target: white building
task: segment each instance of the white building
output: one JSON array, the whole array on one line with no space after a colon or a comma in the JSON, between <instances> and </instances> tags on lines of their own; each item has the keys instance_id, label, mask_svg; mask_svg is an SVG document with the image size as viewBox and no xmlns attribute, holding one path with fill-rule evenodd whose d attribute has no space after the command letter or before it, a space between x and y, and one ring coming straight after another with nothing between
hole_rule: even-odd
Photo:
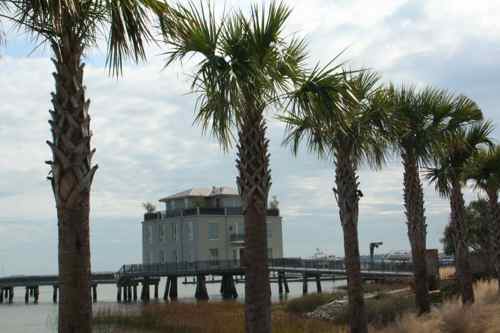
<instances>
[{"instance_id":1,"label":"white building","mask_svg":"<svg viewBox=\"0 0 500 333\"><path fill-rule=\"evenodd\" d=\"M143 264L154 263L184 262L239 259L241 252L244 247L244 221L241 211L241 200L238 194L234 189L227 187L214 187L210 188L193 188L158 200L165 204L165 211L145 214L142 228L143 232ZM279 215L279 208L267 209L267 226L268 256L272 258L283 258L282 225L282 219Z\"/></svg>"}]
</instances>

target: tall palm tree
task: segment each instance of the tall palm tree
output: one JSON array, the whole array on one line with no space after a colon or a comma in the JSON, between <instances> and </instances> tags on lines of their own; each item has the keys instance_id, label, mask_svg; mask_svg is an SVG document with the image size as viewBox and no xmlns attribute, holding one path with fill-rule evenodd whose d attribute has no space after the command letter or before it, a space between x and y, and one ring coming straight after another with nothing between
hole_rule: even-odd
<instances>
[{"instance_id":1,"label":"tall palm tree","mask_svg":"<svg viewBox=\"0 0 500 333\"><path fill-rule=\"evenodd\" d=\"M490 242L493 246L493 255L490 254L493 259L492 264L498 277L500 277L500 206L499 202L500 180L500 146L497 145L488 150L483 149L473 156L465 171L465 178L474 182L476 188L483 191L487 194L490 219ZM500 291L500 278L499 280L499 293Z\"/></svg>"},{"instance_id":2,"label":"tall palm tree","mask_svg":"<svg viewBox=\"0 0 500 333\"><path fill-rule=\"evenodd\" d=\"M420 314L430 311L430 303L426 261L426 222L424 206L424 196L420 173L421 167L429 165L433 145L443 134L457 129L482 118L481 111L472 103L464 97L457 97L457 101L463 98L462 108L451 108L453 96L444 91L428 87L420 91L410 86L397 87L390 85L385 91L384 106L390 114L388 118L388 135L394 150L400 155L404 170L404 203L408 233L412 254L416 291L416 303Z\"/></svg>"},{"instance_id":3,"label":"tall palm tree","mask_svg":"<svg viewBox=\"0 0 500 333\"><path fill-rule=\"evenodd\" d=\"M372 101L377 94L379 77L375 74L367 72L338 74L335 67L328 66L322 69L316 68L299 83L298 87L290 96L291 111L285 116L279 118L287 124L288 133L284 142L290 144L294 153L298 152L300 142L304 140L309 150L317 153L321 158L332 159L335 164L335 185L334 191L339 210L340 220L344 236L345 261L348 281L348 293L350 313L350 327L352 333L367 333L367 326L361 277L358 232L359 201L363 195L359 187L358 169L363 161L374 167L380 167L384 161L386 144L379 131L383 122L384 114L380 109L372 108Z\"/></svg>"},{"instance_id":4,"label":"tall palm tree","mask_svg":"<svg viewBox=\"0 0 500 333\"><path fill-rule=\"evenodd\" d=\"M107 62L111 71L115 74L121 73L123 59L130 57L137 61L145 58L144 44L152 38L149 29L149 9L159 10L164 6L154 0L138 0L134 1L118 0L94 0L82 1L60 0L25 1L12 0L8 2L9 10L9 18L34 37L41 43L46 43L50 46L54 67L55 91L52 95L52 105L50 125L52 134L52 141L46 141L52 151L52 160L46 162L51 166L50 179L55 198L57 211L59 240L59 270L60 298L58 326L60 332L91 332L90 263L89 229L90 197L90 190L97 165L92 165L92 158L95 151L90 144L91 136L89 111L90 101L85 95L83 57L88 50L97 45L98 37L102 34L108 42L108 53Z\"/></svg>"},{"instance_id":5,"label":"tall palm tree","mask_svg":"<svg viewBox=\"0 0 500 333\"><path fill-rule=\"evenodd\" d=\"M234 138L233 129L237 130L238 139L236 164L238 172L237 182L242 201L245 229L245 247L242 260L246 270L245 299L246 332L271 332L271 312L269 274L267 262L266 209L271 182L268 143L264 113L300 68L305 58L304 43L297 39L286 40L283 36L283 28L291 12L284 4L272 2L267 9L252 6L249 18L239 10L219 21L215 17L212 7L197 8L192 2L188 6L179 5L164 16L162 22L163 32L166 44L169 49L167 65L174 61L181 60L196 54L201 59L196 68L191 89L199 94L196 120L205 131L210 131L226 150L230 147Z\"/></svg>"},{"instance_id":6,"label":"tall palm tree","mask_svg":"<svg viewBox=\"0 0 500 333\"><path fill-rule=\"evenodd\" d=\"M461 290L462 302L467 305L474 302L473 282L469 259L469 250L465 238L466 228L464 223L465 209L463 194L462 189L464 174L464 169L469 160L482 146L491 144L489 137L492 130L491 123L487 122L474 123L469 127L460 129L452 133L445 134L435 151L435 167L429 168L426 172L426 177L431 183L435 183L436 190L443 196L450 198L451 216L450 221L455 243L455 259L458 279Z\"/></svg>"}]
</instances>

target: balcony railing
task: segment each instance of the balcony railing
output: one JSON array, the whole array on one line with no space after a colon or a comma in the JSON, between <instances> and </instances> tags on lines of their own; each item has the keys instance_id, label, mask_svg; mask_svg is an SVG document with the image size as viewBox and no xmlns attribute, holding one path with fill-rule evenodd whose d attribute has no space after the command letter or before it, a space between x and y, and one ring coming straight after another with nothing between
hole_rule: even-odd
<instances>
[{"instance_id":1,"label":"balcony railing","mask_svg":"<svg viewBox=\"0 0 500 333\"><path fill-rule=\"evenodd\" d=\"M157 220L168 218L172 218L182 216L193 216L206 215L229 216L242 215L242 211L241 207L228 207L226 208L197 208L179 209L163 211L153 212L144 214L144 221ZM267 216L279 216L280 214L279 209L267 209Z\"/></svg>"},{"instance_id":2,"label":"balcony railing","mask_svg":"<svg viewBox=\"0 0 500 333\"><path fill-rule=\"evenodd\" d=\"M244 241L246 235L237 233L233 233L231 234L230 235L230 241L233 242L240 242Z\"/></svg>"}]
</instances>

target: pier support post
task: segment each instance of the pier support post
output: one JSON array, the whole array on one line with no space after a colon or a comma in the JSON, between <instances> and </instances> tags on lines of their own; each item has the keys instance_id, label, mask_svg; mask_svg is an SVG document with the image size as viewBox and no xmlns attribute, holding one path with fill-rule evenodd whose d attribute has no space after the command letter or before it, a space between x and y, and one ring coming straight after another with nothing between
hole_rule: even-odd
<instances>
[{"instance_id":1,"label":"pier support post","mask_svg":"<svg viewBox=\"0 0 500 333\"><path fill-rule=\"evenodd\" d=\"M283 295L283 281L282 272L278 272L278 292L280 296Z\"/></svg>"},{"instance_id":2,"label":"pier support post","mask_svg":"<svg viewBox=\"0 0 500 333\"><path fill-rule=\"evenodd\" d=\"M93 299L93 303L96 303L97 301L97 284L94 284L92 287L92 293Z\"/></svg>"},{"instance_id":3,"label":"pier support post","mask_svg":"<svg viewBox=\"0 0 500 333\"><path fill-rule=\"evenodd\" d=\"M138 298L137 300L137 282L134 282L133 287L133 298L134 302L137 302Z\"/></svg>"},{"instance_id":4,"label":"pier support post","mask_svg":"<svg viewBox=\"0 0 500 333\"><path fill-rule=\"evenodd\" d=\"M3 302L4 294L4 289L2 288L0 288L0 304L4 303Z\"/></svg>"},{"instance_id":5,"label":"pier support post","mask_svg":"<svg viewBox=\"0 0 500 333\"><path fill-rule=\"evenodd\" d=\"M164 294L163 297L164 301L168 301L168 297L169 293L170 285L171 284L170 277L167 277L166 281Z\"/></svg>"},{"instance_id":6,"label":"pier support post","mask_svg":"<svg viewBox=\"0 0 500 333\"><path fill-rule=\"evenodd\" d=\"M129 299L128 290L129 292L128 285L129 284L125 284L123 287L123 291L124 297L123 295L124 303L127 303Z\"/></svg>"},{"instance_id":7,"label":"pier support post","mask_svg":"<svg viewBox=\"0 0 500 333\"><path fill-rule=\"evenodd\" d=\"M156 301L159 297L158 296L158 289L159 281L157 281L156 283L155 281L154 288L154 297Z\"/></svg>"},{"instance_id":8,"label":"pier support post","mask_svg":"<svg viewBox=\"0 0 500 333\"><path fill-rule=\"evenodd\" d=\"M30 287L26 287L25 290L25 304L28 304L29 302L29 293Z\"/></svg>"},{"instance_id":9,"label":"pier support post","mask_svg":"<svg viewBox=\"0 0 500 333\"><path fill-rule=\"evenodd\" d=\"M8 301L9 299L9 304L12 304L13 303L14 293L14 287L10 287L9 290L9 294Z\"/></svg>"},{"instance_id":10,"label":"pier support post","mask_svg":"<svg viewBox=\"0 0 500 333\"><path fill-rule=\"evenodd\" d=\"M315 278L316 278L316 285L317 293L322 293L321 278L321 277L318 273Z\"/></svg>"},{"instance_id":11,"label":"pier support post","mask_svg":"<svg viewBox=\"0 0 500 333\"><path fill-rule=\"evenodd\" d=\"M131 297L133 297L132 292L132 286L131 282L129 282L127 287L128 289L128 303L131 303L133 298Z\"/></svg>"},{"instance_id":12,"label":"pier support post","mask_svg":"<svg viewBox=\"0 0 500 333\"><path fill-rule=\"evenodd\" d=\"M307 274L304 273L303 278L303 295L306 295L308 292L308 281Z\"/></svg>"},{"instance_id":13,"label":"pier support post","mask_svg":"<svg viewBox=\"0 0 500 333\"><path fill-rule=\"evenodd\" d=\"M177 300L178 296L177 287L177 276L172 276L171 278L170 295L169 295L171 300L173 301Z\"/></svg>"},{"instance_id":14,"label":"pier support post","mask_svg":"<svg viewBox=\"0 0 500 333\"><path fill-rule=\"evenodd\" d=\"M287 279L286 274L287 273L283 272L283 282L285 290L285 293L288 294L290 292Z\"/></svg>"},{"instance_id":15,"label":"pier support post","mask_svg":"<svg viewBox=\"0 0 500 333\"><path fill-rule=\"evenodd\" d=\"M205 275L200 274L198 275L197 276L196 289L195 293L195 297L198 301L203 300L207 300L209 299L207 290L206 285Z\"/></svg>"},{"instance_id":16,"label":"pier support post","mask_svg":"<svg viewBox=\"0 0 500 333\"><path fill-rule=\"evenodd\" d=\"M148 277L144 277L142 284L143 288L142 286L143 296L142 301L147 303L150 299L150 294L149 279Z\"/></svg>"},{"instance_id":17,"label":"pier support post","mask_svg":"<svg viewBox=\"0 0 500 333\"><path fill-rule=\"evenodd\" d=\"M121 285L119 284L117 284L117 302L120 303L121 303L122 299L121 289Z\"/></svg>"},{"instance_id":18,"label":"pier support post","mask_svg":"<svg viewBox=\"0 0 500 333\"><path fill-rule=\"evenodd\" d=\"M38 304L39 294L39 286L35 286L34 289L34 303L37 304Z\"/></svg>"},{"instance_id":19,"label":"pier support post","mask_svg":"<svg viewBox=\"0 0 500 333\"><path fill-rule=\"evenodd\" d=\"M57 304L58 302L58 286L54 285L53 288L53 304Z\"/></svg>"}]
</instances>

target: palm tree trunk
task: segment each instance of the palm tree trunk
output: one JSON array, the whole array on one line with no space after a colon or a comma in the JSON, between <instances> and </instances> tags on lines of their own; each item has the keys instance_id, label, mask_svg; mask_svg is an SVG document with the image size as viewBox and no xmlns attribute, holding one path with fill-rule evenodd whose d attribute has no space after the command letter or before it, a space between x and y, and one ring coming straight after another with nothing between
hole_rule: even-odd
<instances>
[{"instance_id":1,"label":"palm tree trunk","mask_svg":"<svg viewBox=\"0 0 500 333\"><path fill-rule=\"evenodd\" d=\"M367 326L361 273L360 266L360 259L358 233L359 200L361 193L358 188L358 178L356 174L356 166L350 158L347 152L338 152L336 163L336 191L337 201L339 208L339 213L344 235L344 241L345 261L348 284L348 291L350 322L350 333L368 333Z\"/></svg>"},{"instance_id":2,"label":"palm tree trunk","mask_svg":"<svg viewBox=\"0 0 500 333\"><path fill-rule=\"evenodd\" d=\"M92 308L90 289L90 273L89 208L90 188L97 166L92 166L91 161L94 151L90 149L91 133L89 127L90 119L88 115L89 101L85 99L85 89L83 79L82 47L78 40L65 35L59 44L53 44L55 72L55 91L52 95L52 102L54 110L50 111L52 118L50 122L53 140L47 142L53 152L53 159L47 163L51 165L51 183L56 201L58 221L59 247L59 279L60 291L59 314L59 333L90 333Z\"/></svg>"},{"instance_id":3,"label":"palm tree trunk","mask_svg":"<svg viewBox=\"0 0 500 333\"><path fill-rule=\"evenodd\" d=\"M266 212L268 193L271 186L269 165L268 142L265 136L266 130L265 121L261 110L257 108L248 110L242 117L239 128L239 136L237 166L239 173L237 181L242 201L245 226L245 246L243 258L243 263L246 268L245 302L246 333L271 333L271 292L270 288L267 252L266 219Z\"/></svg>"},{"instance_id":4,"label":"palm tree trunk","mask_svg":"<svg viewBox=\"0 0 500 333\"><path fill-rule=\"evenodd\" d=\"M452 185L450 202L451 204L451 224L455 242L455 258L457 275L461 290L463 304L471 304L474 302L473 279L469 259L469 251L465 236L466 232L465 219L465 206L460 183L458 180L453 180Z\"/></svg>"},{"instance_id":5,"label":"palm tree trunk","mask_svg":"<svg viewBox=\"0 0 500 333\"><path fill-rule=\"evenodd\" d=\"M498 288L498 293L500 293L500 205L498 202L498 192L496 188L491 188L487 190L488 198L488 203L490 212L491 220L491 244L493 248L493 265L499 285Z\"/></svg>"},{"instance_id":6,"label":"palm tree trunk","mask_svg":"<svg viewBox=\"0 0 500 333\"><path fill-rule=\"evenodd\" d=\"M407 220L408 235L411 246L415 281L416 304L418 309L419 314L430 312L430 302L426 258L426 225L425 218L423 190L419 175L418 165L416 158L409 153L403 153L402 157L404 169L404 202Z\"/></svg>"}]
</instances>

